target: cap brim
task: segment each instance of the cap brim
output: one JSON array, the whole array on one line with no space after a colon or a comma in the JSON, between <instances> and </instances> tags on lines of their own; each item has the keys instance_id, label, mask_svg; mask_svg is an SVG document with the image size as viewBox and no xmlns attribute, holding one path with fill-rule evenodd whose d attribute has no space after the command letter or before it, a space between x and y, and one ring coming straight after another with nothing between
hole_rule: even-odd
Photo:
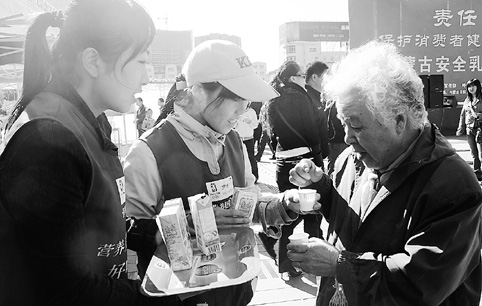
<instances>
[{"instance_id":1,"label":"cap brim","mask_svg":"<svg viewBox=\"0 0 482 306\"><path fill-rule=\"evenodd\" d=\"M278 97L279 93L271 86L259 77L256 75L247 75L227 80L217 80L219 83L240 97L250 101L262 102Z\"/></svg>"}]
</instances>

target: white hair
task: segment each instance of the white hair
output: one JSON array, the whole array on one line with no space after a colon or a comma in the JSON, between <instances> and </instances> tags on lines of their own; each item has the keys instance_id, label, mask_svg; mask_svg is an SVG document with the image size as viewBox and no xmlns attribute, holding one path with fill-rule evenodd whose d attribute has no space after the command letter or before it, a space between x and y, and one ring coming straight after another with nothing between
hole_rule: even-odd
<instances>
[{"instance_id":1,"label":"white hair","mask_svg":"<svg viewBox=\"0 0 482 306\"><path fill-rule=\"evenodd\" d=\"M399 53L394 45L377 41L371 41L358 48L354 49L344 58L333 66L324 78L324 89L329 99L336 101L338 107L345 105L348 101L344 101L338 98L353 92L359 94L360 100L350 103L364 103L374 116L384 123L400 114L406 114L408 118L407 124L412 128L419 129L427 122L427 112L424 105L423 84L420 78L406 59Z\"/></svg>"}]
</instances>

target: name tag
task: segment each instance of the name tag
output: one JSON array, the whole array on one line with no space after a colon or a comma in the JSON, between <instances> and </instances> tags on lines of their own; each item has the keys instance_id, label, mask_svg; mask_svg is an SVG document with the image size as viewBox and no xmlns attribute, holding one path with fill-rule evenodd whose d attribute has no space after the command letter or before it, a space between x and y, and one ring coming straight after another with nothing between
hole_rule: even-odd
<instances>
[{"instance_id":1,"label":"name tag","mask_svg":"<svg viewBox=\"0 0 482 306\"><path fill-rule=\"evenodd\" d=\"M124 176L117 179L116 178L116 182L120 198L120 204L122 205L125 203L126 199L125 181L125 177Z\"/></svg>"},{"instance_id":2,"label":"name tag","mask_svg":"<svg viewBox=\"0 0 482 306\"><path fill-rule=\"evenodd\" d=\"M231 206L231 202L234 192L233 180L231 176L220 180L205 183L209 195L212 199L213 207L220 207L228 210Z\"/></svg>"}]
</instances>

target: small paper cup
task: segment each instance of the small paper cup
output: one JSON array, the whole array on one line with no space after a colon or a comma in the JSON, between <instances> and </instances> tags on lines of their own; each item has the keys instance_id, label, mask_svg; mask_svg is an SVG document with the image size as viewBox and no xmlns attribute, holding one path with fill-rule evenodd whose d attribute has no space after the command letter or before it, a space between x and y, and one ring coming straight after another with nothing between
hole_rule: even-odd
<instances>
[{"instance_id":1,"label":"small paper cup","mask_svg":"<svg viewBox=\"0 0 482 306\"><path fill-rule=\"evenodd\" d=\"M308 242L309 234L304 232L299 232L301 233L295 233L289 236L288 238L292 244L299 244Z\"/></svg>"},{"instance_id":2,"label":"small paper cup","mask_svg":"<svg viewBox=\"0 0 482 306\"><path fill-rule=\"evenodd\" d=\"M288 238L292 244L299 244L306 243L308 242L309 234L308 234L304 232L299 232L301 233L295 233L289 236ZM301 272L302 270L298 268L294 267L296 271Z\"/></svg>"},{"instance_id":3,"label":"small paper cup","mask_svg":"<svg viewBox=\"0 0 482 306\"><path fill-rule=\"evenodd\" d=\"M300 209L302 211L312 211L313 207L316 202L316 190L312 189L300 189L302 190L298 190Z\"/></svg>"}]
</instances>

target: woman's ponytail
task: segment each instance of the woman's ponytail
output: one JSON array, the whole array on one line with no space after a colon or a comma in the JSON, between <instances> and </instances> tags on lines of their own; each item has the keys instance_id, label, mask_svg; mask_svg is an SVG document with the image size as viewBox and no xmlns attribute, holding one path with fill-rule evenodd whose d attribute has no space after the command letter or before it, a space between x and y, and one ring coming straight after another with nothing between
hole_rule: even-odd
<instances>
[{"instance_id":1,"label":"woman's ponytail","mask_svg":"<svg viewBox=\"0 0 482 306\"><path fill-rule=\"evenodd\" d=\"M29 103L48 83L51 77L51 70L52 58L46 37L46 32L49 27L61 27L63 20L63 14L59 11L57 12L49 12L39 15L34 21L30 27L26 35L24 47L24 61L23 84L22 95L15 107L8 121L6 128L8 130Z\"/></svg>"},{"instance_id":2,"label":"woman's ponytail","mask_svg":"<svg viewBox=\"0 0 482 306\"><path fill-rule=\"evenodd\" d=\"M47 84L50 78L52 58L46 37L46 31L50 26L60 27L62 20L62 16L61 12L49 12L38 16L30 27L27 33L24 48L24 67L23 90L22 96L27 99L31 99L43 89Z\"/></svg>"}]
</instances>

